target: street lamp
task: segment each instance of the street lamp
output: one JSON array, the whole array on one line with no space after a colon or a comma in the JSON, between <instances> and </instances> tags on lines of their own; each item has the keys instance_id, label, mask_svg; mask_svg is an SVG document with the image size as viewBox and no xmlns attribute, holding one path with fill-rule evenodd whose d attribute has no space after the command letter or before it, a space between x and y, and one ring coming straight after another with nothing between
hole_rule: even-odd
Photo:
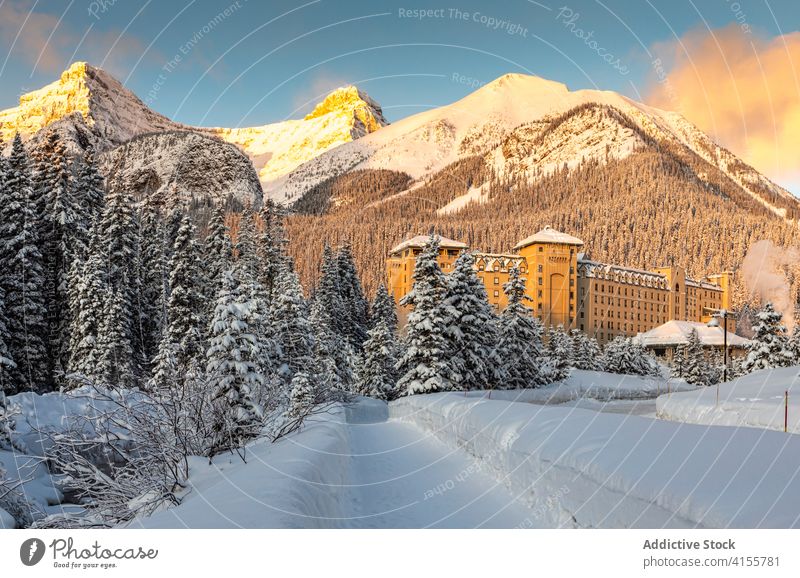
<instances>
[{"instance_id":1,"label":"street lamp","mask_svg":"<svg viewBox=\"0 0 800 578\"><path fill-rule=\"evenodd\" d=\"M728 355L727 336L728 333L727 328L728 311L725 309L720 309L714 314L707 324L710 327L720 327L719 318L723 318L723 382L727 382ZM717 384L717 406L719 403L719 384Z\"/></svg>"}]
</instances>

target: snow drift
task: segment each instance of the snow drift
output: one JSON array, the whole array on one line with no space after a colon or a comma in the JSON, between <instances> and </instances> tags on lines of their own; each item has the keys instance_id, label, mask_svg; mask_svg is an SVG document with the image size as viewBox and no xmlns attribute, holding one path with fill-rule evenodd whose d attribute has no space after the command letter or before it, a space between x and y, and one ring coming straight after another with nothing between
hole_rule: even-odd
<instances>
[{"instance_id":1,"label":"snow drift","mask_svg":"<svg viewBox=\"0 0 800 578\"><path fill-rule=\"evenodd\" d=\"M788 432L800 433L800 367L794 367L760 370L719 385L719 400L717 404L717 388L713 386L689 392L660 396L657 401L657 415L663 419L701 424L747 426L783 431L785 412L785 392L789 392L788 423Z\"/></svg>"},{"instance_id":2,"label":"snow drift","mask_svg":"<svg viewBox=\"0 0 800 578\"><path fill-rule=\"evenodd\" d=\"M775 432L762 432L745 428L729 428L679 424L638 417L596 413L587 410L468 398L456 393L406 397L390 404L391 416L423 428L452 447L462 448L475 457L485 471L492 474L533 510L535 526L628 528L632 527L773 528L800 527L800 504L792 498L800 489L797 470L800 459L800 438Z\"/></svg>"}]
</instances>

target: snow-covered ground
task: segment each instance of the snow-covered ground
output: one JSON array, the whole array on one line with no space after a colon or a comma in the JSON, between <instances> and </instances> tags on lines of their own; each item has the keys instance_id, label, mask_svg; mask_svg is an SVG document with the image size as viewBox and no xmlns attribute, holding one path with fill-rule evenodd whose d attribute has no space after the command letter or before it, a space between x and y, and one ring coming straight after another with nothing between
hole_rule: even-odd
<instances>
[{"instance_id":1,"label":"snow-covered ground","mask_svg":"<svg viewBox=\"0 0 800 578\"><path fill-rule=\"evenodd\" d=\"M452 447L462 449L475 456L483 471L495 477L534 512L535 524L552 527L646 527L773 528L800 527L800 503L793 498L800 490L800 437L745 428L728 428L672 423L635 416L593 412L580 409L467 398L458 393L406 397L390 405L391 416L431 433Z\"/></svg>"},{"instance_id":2,"label":"snow-covered ground","mask_svg":"<svg viewBox=\"0 0 800 578\"><path fill-rule=\"evenodd\" d=\"M620 400L654 399L664 393L676 391L694 391L696 387L680 379L616 374L595 371L573 370L569 377L563 381L536 389L477 391L468 392L466 397L487 397L491 399L550 405L581 399L592 399L601 401Z\"/></svg>"},{"instance_id":3,"label":"snow-covered ground","mask_svg":"<svg viewBox=\"0 0 800 578\"><path fill-rule=\"evenodd\" d=\"M363 398L356 406L319 418L298 434L275 444L260 442L249 445L246 465L237 456L217 456L211 465L199 459L193 464L191 474L192 489L179 506L132 523L131 527L160 528L323 528L516 527L531 515L526 508L517 503L503 485L479 472L475 462L461 451L452 449L411 425L388 420L388 411L385 403Z\"/></svg>"},{"instance_id":4,"label":"snow-covered ground","mask_svg":"<svg viewBox=\"0 0 800 578\"><path fill-rule=\"evenodd\" d=\"M660 396L657 401L657 416L663 419L701 424L747 426L784 431L785 392L789 391L788 431L800 434L800 367L795 367L761 370L719 385L719 399L717 403L717 387L713 386L692 391Z\"/></svg>"}]
</instances>

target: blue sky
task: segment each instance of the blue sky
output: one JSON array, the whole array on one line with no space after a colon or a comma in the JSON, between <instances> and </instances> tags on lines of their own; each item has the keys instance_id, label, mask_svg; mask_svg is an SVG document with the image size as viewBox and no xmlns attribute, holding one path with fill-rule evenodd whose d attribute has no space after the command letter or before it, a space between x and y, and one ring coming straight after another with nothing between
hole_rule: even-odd
<instances>
[{"instance_id":1,"label":"blue sky","mask_svg":"<svg viewBox=\"0 0 800 578\"><path fill-rule=\"evenodd\" d=\"M652 60L681 50L681 40L692 34L706 34L726 28L766 41L800 30L800 11L793 0L642 0L603 0L478 2L465 0L448 3L414 0L404 3L381 0L258 1L254 0L198 0L186 2L107 0L6 0L0 4L0 109L15 105L19 94L51 82L73 60L85 60L110 70L154 109L185 124L245 127L303 115L329 90L343 84L356 83L382 104L390 121L453 101L506 72L527 72L563 82L571 89L592 87L612 90L646 101L658 74ZM414 10L431 10L422 18ZM669 73L669 57L663 60Z\"/></svg>"}]
</instances>

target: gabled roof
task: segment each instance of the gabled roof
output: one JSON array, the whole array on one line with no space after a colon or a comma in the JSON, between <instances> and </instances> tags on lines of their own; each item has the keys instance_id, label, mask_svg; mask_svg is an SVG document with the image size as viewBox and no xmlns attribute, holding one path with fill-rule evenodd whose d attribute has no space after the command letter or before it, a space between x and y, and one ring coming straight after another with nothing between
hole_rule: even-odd
<instances>
[{"instance_id":1,"label":"gabled roof","mask_svg":"<svg viewBox=\"0 0 800 578\"><path fill-rule=\"evenodd\" d=\"M550 226L546 226L545 228L534 234L524 239L515 245L514 249L518 250L533 244L540 243L563 244L581 246L584 244L582 240L551 228Z\"/></svg>"},{"instance_id":2,"label":"gabled roof","mask_svg":"<svg viewBox=\"0 0 800 578\"><path fill-rule=\"evenodd\" d=\"M390 254L398 253L408 248L424 248L428 243L430 236L428 235L419 235L402 242L390 250ZM469 248L467 244L462 242L439 236L440 248L451 249L464 249Z\"/></svg>"},{"instance_id":3,"label":"gabled roof","mask_svg":"<svg viewBox=\"0 0 800 578\"><path fill-rule=\"evenodd\" d=\"M722 327L709 327L703 323L687 321L672 320L649 331L638 335L634 339L644 346L657 347L670 347L682 344L687 344L692 329L696 329L701 343L705 346L723 346L723 335L724 331ZM729 347L744 348L750 341L728 331L727 342Z\"/></svg>"}]
</instances>

